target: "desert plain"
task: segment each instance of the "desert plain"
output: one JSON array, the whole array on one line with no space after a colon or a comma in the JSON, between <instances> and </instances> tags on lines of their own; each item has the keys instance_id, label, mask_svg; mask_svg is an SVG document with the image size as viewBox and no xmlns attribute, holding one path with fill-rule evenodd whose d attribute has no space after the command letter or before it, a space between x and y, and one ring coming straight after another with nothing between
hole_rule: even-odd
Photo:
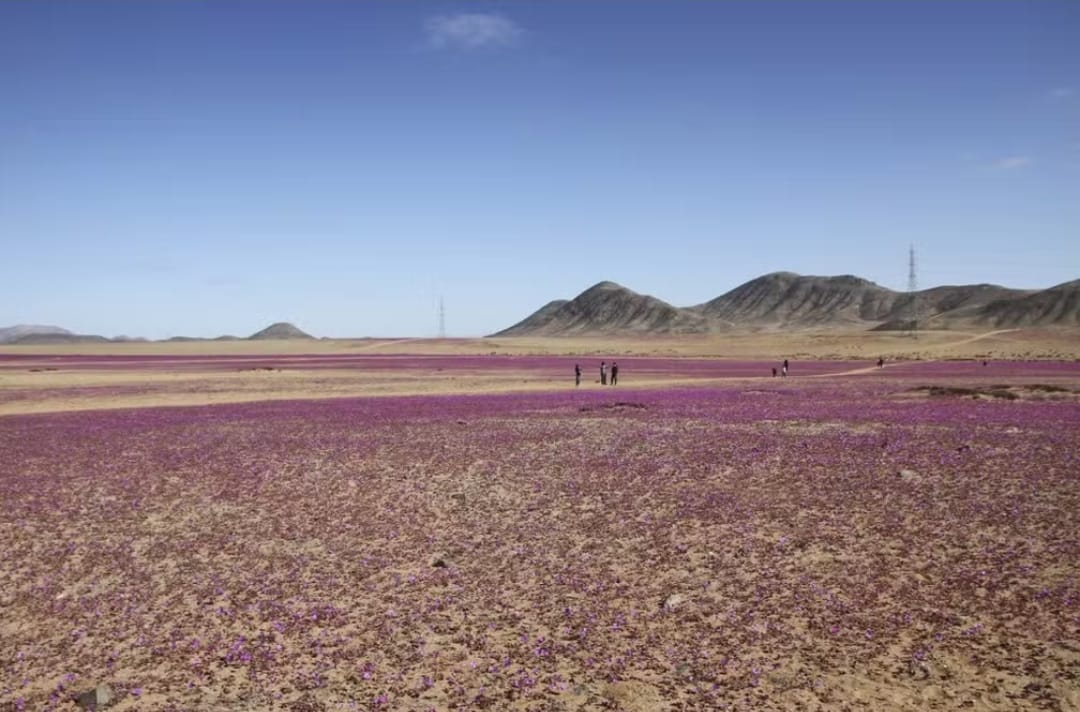
<instances>
[{"instance_id":1,"label":"desert plain","mask_svg":"<svg viewBox=\"0 0 1080 712\"><path fill-rule=\"evenodd\" d=\"M0 347L0 710L77 710L76 697L103 685L114 710L953 710L1080 710L1080 338L1075 329L919 333L811 331L690 337L415 339L35 345ZM596 383L601 359L621 366L617 387ZM791 359L790 377L771 376L783 358Z\"/></svg>"}]
</instances>

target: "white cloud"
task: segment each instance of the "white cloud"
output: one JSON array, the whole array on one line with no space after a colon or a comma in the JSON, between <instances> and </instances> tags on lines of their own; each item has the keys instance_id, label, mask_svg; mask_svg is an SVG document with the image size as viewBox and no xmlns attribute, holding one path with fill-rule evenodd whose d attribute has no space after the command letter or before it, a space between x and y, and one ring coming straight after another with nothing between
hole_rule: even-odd
<instances>
[{"instance_id":1,"label":"white cloud","mask_svg":"<svg viewBox=\"0 0 1080 712\"><path fill-rule=\"evenodd\" d=\"M456 15L438 16L427 19L426 29L430 45L437 48L456 48L471 49L509 47L517 43L523 31L517 24L505 17L497 14L461 13Z\"/></svg>"},{"instance_id":2,"label":"white cloud","mask_svg":"<svg viewBox=\"0 0 1080 712\"><path fill-rule=\"evenodd\" d=\"M1004 170L1009 170L1022 168L1031 165L1033 161L1032 157L1021 155L1002 158L995 162L995 167Z\"/></svg>"}]
</instances>

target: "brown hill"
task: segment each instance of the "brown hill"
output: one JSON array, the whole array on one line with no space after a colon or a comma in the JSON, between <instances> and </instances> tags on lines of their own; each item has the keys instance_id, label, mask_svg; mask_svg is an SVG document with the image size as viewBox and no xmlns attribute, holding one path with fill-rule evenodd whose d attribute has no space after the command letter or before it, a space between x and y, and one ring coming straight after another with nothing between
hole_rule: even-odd
<instances>
[{"instance_id":1,"label":"brown hill","mask_svg":"<svg viewBox=\"0 0 1080 712\"><path fill-rule=\"evenodd\" d=\"M502 331L498 335L512 335L511 332L534 333L541 333L552 329L557 331L558 327L557 323L559 310L570 301L565 299L559 299L550 302L520 322Z\"/></svg>"},{"instance_id":2,"label":"brown hill","mask_svg":"<svg viewBox=\"0 0 1080 712\"><path fill-rule=\"evenodd\" d=\"M995 300L1010 300L1032 293L1027 291L1011 289L991 284L943 286L920 291L915 293L917 315L919 327L934 329L963 328L973 325L982 309ZM913 313L911 295L898 292L896 298L885 320L872 329L877 331L907 330L912 328Z\"/></svg>"},{"instance_id":3,"label":"brown hill","mask_svg":"<svg viewBox=\"0 0 1080 712\"><path fill-rule=\"evenodd\" d=\"M600 333L699 333L711 330L709 320L700 314L673 306L654 297L640 294L615 283L606 281L598 283L570 301L552 301L524 320L494 335L497 336L559 336Z\"/></svg>"},{"instance_id":4,"label":"brown hill","mask_svg":"<svg viewBox=\"0 0 1080 712\"><path fill-rule=\"evenodd\" d=\"M279 322L273 324L258 332L246 338L250 340L267 340L290 339L313 339L314 337L302 331L294 325L284 322Z\"/></svg>"},{"instance_id":5,"label":"brown hill","mask_svg":"<svg viewBox=\"0 0 1080 712\"><path fill-rule=\"evenodd\" d=\"M545 336L614 333L703 333L735 328L757 329L806 328L859 328L885 330L912 328L912 294L897 292L856 276L804 276L789 272L777 272L758 277L706 303L681 309L655 298L639 294L609 281L597 284L574 299L553 301L522 321L495 335L506 336L541 335ZM1025 326L1080 326L1080 279L1038 292L1012 289L990 284L933 287L915 293L919 328L943 329L986 325L1002 328Z\"/></svg>"},{"instance_id":6,"label":"brown hill","mask_svg":"<svg viewBox=\"0 0 1080 712\"><path fill-rule=\"evenodd\" d=\"M897 293L864 279L849 275L830 277L804 276L789 272L776 272L757 278L695 308L710 319L717 319L733 325L774 326L864 325L885 319L897 297Z\"/></svg>"},{"instance_id":7,"label":"brown hill","mask_svg":"<svg viewBox=\"0 0 1080 712\"><path fill-rule=\"evenodd\" d=\"M1080 280L1073 280L1042 291L1024 293L1023 296L995 300L982 307L975 316L975 323L1002 328L1013 328L1037 326L1080 326Z\"/></svg>"},{"instance_id":8,"label":"brown hill","mask_svg":"<svg viewBox=\"0 0 1080 712\"><path fill-rule=\"evenodd\" d=\"M0 327L0 344L17 342L22 339L30 336L39 335L57 334L62 335L73 335L70 331L59 327L46 325L28 324L20 324L9 327Z\"/></svg>"}]
</instances>

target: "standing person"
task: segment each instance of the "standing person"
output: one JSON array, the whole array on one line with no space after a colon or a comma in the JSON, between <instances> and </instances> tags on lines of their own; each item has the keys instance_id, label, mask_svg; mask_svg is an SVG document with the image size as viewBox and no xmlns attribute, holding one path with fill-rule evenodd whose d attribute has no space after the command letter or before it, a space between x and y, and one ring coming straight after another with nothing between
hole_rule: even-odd
<instances>
[{"instance_id":1,"label":"standing person","mask_svg":"<svg viewBox=\"0 0 1080 712\"><path fill-rule=\"evenodd\" d=\"M787 377L788 373L788 363L786 358L781 367L781 377Z\"/></svg>"},{"instance_id":2,"label":"standing person","mask_svg":"<svg viewBox=\"0 0 1080 712\"><path fill-rule=\"evenodd\" d=\"M883 368L884 364L884 360L883 358L879 358L877 364L878 368Z\"/></svg>"},{"instance_id":3,"label":"standing person","mask_svg":"<svg viewBox=\"0 0 1080 712\"><path fill-rule=\"evenodd\" d=\"M575 364L574 370L575 378L575 385L576 387L580 386L581 374L581 369L579 364Z\"/></svg>"},{"instance_id":4,"label":"standing person","mask_svg":"<svg viewBox=\"0 0 1080 712\"><path fill-rule=\"evenodd\" d=\"M600 367L600 381L601 385L607 385L607 369L606 362L602 361Z\"/></svg>"},{"instance_id":5,"label":"standing person","mask_svg":"<svg viewBox=\"0 0 1080 712\"><path fill-rule=\"evenodd\" d=\"M789 365L788 359L784 359L782 366L784 374L786 375L787 371L788 371Z\"/></svg>"},{"instance_id":6,"label":"standing person","mask_svg":"<svg viewBox=\"0 0 1080 712\"><path fill-rule=\"evenodd\" d=\"M774 379L777 375L777 369L776 367L772 367L772 377L774 377Z\"/></svg>"},{"instance_id":7,"label":"standing person","mask_svg":"<svg viewBox=\"0 0 1080 712\"><path fill-rule=\"evenodd\" d=\"M613 362L611 368L611 381L610 385L615 386L617 382L618 372L618 367L617 362Z\"/></svg>"}]
</instances>

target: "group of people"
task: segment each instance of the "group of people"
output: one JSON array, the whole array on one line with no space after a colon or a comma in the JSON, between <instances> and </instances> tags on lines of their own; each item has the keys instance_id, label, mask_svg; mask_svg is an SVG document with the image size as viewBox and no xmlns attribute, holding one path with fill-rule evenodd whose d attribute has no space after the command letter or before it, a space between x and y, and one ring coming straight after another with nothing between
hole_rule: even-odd
<instances>
[{"instance_id":1,"label":"group of people","mask_svg":"<svg viewBox=\"0 0 1080 712\"><path fill-rule=\"evenodd\" d=\"M784 359L780 368L780 372L779 372L782 377L787 377L788 373L789 365L788 359ZM776 367L772 367L772 374L775 378L778 374L778 370Z\"/></svg>"},{"instance_id":2,"label":"group of people","mask_svg":"<svg viewBox=\"0 0 1080 712\"><path fill-rule=\"evenodd\" d=\"M618 378L618 367L617 362L612 362L609 367L605 361L601 361L600 368L600 385L616 385ZM772 371L773 378L779 375L787 378L789 369L789 360L785 358L779 368L773 366ZM582 372L580 364L575 364L574 370L575 378L575 386L580 386ZM885 363L883 358L879 358L876 364L878 368L883 368ZM987 365L987 361L983 361L983 366Z\"/></svg>"},{"instance_id":3,"label":"group of people","mask_svg":"<svg viewBox=\"0 0 1080 712\"><path fill-rule=\"evenodd\" d=\"M610 366L610 371L606 362L602 361L600 365L600 385L617 385L618 375L618 363L613 361ZM574 370L575 376L575 385L580 386L582 370L579 364L575 364Z\"/></svg>"}]
</instances>

